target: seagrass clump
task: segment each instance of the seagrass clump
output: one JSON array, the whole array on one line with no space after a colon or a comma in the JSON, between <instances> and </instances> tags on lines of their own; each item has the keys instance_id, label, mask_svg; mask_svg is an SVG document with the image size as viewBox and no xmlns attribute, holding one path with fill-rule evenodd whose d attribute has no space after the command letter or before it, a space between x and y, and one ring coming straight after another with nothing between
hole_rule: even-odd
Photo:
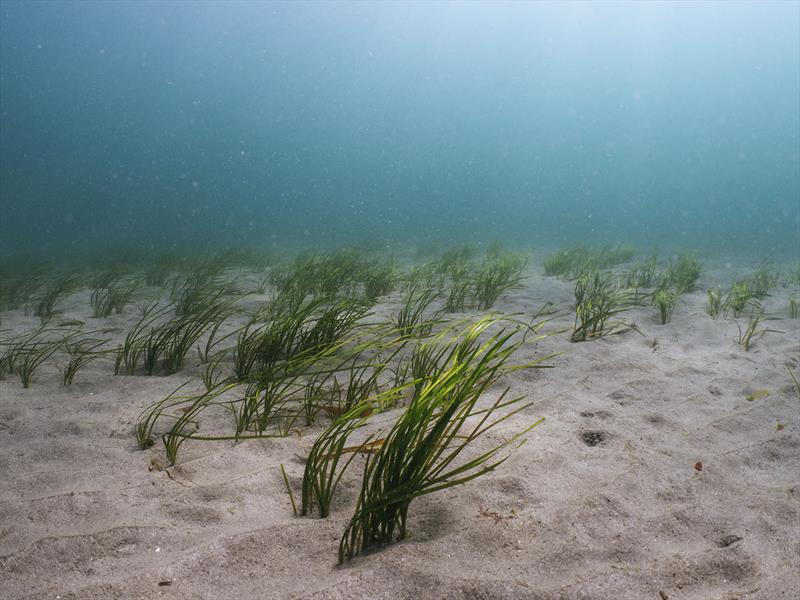
<instances>
[{"instance_id":1,"label":"seagrass clump","mask_svg":"<svg viewBox=\"0 0 800 600\"><path fill-rule=\"evenodd\" d=\"M74 340L66 340L63 346L63 348L70 358L68 362L64 365L62 373L62 382L64 386L72 385L75 377L79 371L89 364L97 360L108 356L111 351L105 347L110 339L93 337L92 334L97 333L107 333L107 331L103 330L99 332L89 332Z\"/></svg>"},{"instance_id":2,"label":"seagrass clump","mask_svg":"<svg viewBox=\"0 0 800 600\"><path fill-rule=\"evenodd\" d=\"M73 275L63 275L55 278L41 288L38 299L34 302L34 315L41 318L42 323L47 322L56 312L58 304L62 302L65 298L79 287L80 281L78 277Z\"/></svg>"},{"instance_id":3,"label":"seagrass clump","mask_svg":"<svg viewBox=\"0 0 800 600\"><path fill-rule=\"evenodd\" d=\"M722 314L723 308L723 290L718 286L707 290L708 308L709 315L714 319L718 318Z\"/></svg>"},{"instance_id":4,"label":"seagrass clump","mask_svg":"<svg viewBox=\"0 0 800 600\"><path fill-rule=\"evenodd\" d=\"M317 361L334 353L347 342L360 321L369 314L371 305L359 299L340 299L329 304L323 299L305 301L299 305L287 305L278 300L272 311L267 311L265 324L250 323L239 332L233 354L233 365L234 377L239 381L250 381L268 376L276 369L282 368L285 361L292 359L305 359Z\"/></svg>"},{"instance_id":5,"label":"seagrass clump","mask_svg":"<svg viewBox=\"0 0 800 600\"><path fill-rule=\"evenodd\" d=\"M96 318L104 318L110 316L113 312L117 314L121 314L126 306L132 303L135 299L136 293L141 284L141 280L136 279L128 281L116 281L104 282L94 289L90 298L90 303L93 308L93 316Z\"/></svg>"},{"instance_id":6,"label":"seagrass clump","mask_svg":"<svg viewBox=\"0 0 800 600\"><path fill-rule=\"evenodd\" d=\"M635 255L635 248L625 245L609 246L593 249L582 246L574 246L562 249L553 254L546 256L544 260L544 274L550 276L557 276L567 279L575 279L585 272L608 269L617 265L630 261Z\"/></svg>"},{"instance_id":7,"label":"seagrass clump","mask_svg":"<svg viewBox=\"0 0 800 600\"><path fill-rule=\"evenodd\" d=\"M470 456L468 451L480 436L530 405L522 403L523 397L507 398L508 389L486 408L479 408L478 401L499 378L510 370L532 366L510 366L508 362L523 340L513 340L519 332L516 328L502 328L482 340L482 334L498 323L495 317L486 317L469 326L463 336L451 346L447 367L439 376L427 381L421 391L409 404L388 432L381 438L368 437L361 447L366 456L362 477L362 485L353 516L340 541L338 558L341 563L369 550L406 537L409 507L416 498L465 483L493 470L507 459L509 455L499 456L502 450L523 443L522 436L542 421L531 423L505 441ZM340 438L334 449L340 458L344 447Z\"/></svg>"},{"instance_id":8,"label":"seagrass clump","mask_svg":"<svg viewBox=\"0 0 800 600\"><path fill-rule=\"evenodd\" d=\"M431 287L420 287L416 284L412 284L406 289L403 305L393 318L393 323L400 335L423 337L430 333L434 324L440 315L438 312L426 317L425 315L429 308L439 297L439 291Z\"/></svg>"},{"instance_id":9,"label":"seagrass clump","mask_svg":"<svg viewBox=\"0 0 800 600\"><path fill-rule=\"evenodd\" d=\"M670 262L663 277L664 282L675 290L678 295L693 291L699 279L702 269L701 265L697 257L693 253L687 252L680 253L676 260Z\"/></svg>"},{"instance_id":10,"label":"seagrass clump","mask_svg":"<svg viewBox=\"0 0 800 600\"><path fill-rule=\"evenodd\" d=\"M652 304L659 308L660 323L664 325L670 322L673 313L677 303L678 297L677 292L666 287L659 287L652 295Z\"/></svg>"},{"instance_id":11,"label":"seagrass clump","mask_svg":"<svg viewBox=\"0 0 800 600\"><path fill-rule=\"evenodd\" d=\"M0 356L0 379L5 379L8 374L16 374L24 388L29 388L36 373L43 364L72 340L81 335L79 331L65 327L52 326L47 321L37 328L8 340L0 342L0 347L5 348Z\"/></svg>"},{"instance_id":12,"label":"seagrass clump","mask_svg":"<svg viewBox=\"0 0 800 600\"><path fill-rule=\"evenodd\" d=\"M761 338L768 333L783 333L780 331L763 326L763 321L767 319L763 306L758 301L750 301L747 307L748 320L746 325L743 328L737 321L738 334L739 332L737 343L744 348L745 352L749 351L755 341Z\"/></svg>"},{"instance_id":13,"label":"seagrass clump","mask_svg":"<svg viewBox=\"0 0 800 600\"><path fill-rule=\"evenodd\" d=\"M442 292L444 300L444 313L462 312L469 309L488 310L494 306L503 294L519 287L524 277L524 270L528 261L523 255L505 251L498 245L490 245L482 261L473 261L474 251L470 246L446 252L434 266L435 284Z\"/></svg>"},{"instance_id":14,"label":"seagrass clump","mask_svg":"<svg viewBox=\"0 0 800 600\"><path fill-rule=\"evenodd\" d=\"M631 270L626 273L626 286L632 289L649 288L653 287L656 283L657 254L653 252L643 261L634 266Z\"/></svg>"},{"instance_id":15,"label":"seagrass clump","mask_svg":"<svg viewBox=\"0 0 800 600\"><path fill-rule=\"evenodd\" d=\"M636 295L625 289L619 289L611 273L600 271L590 271L579 275L575 285L574 294L576 302L574 323L571 338L572 342L580 342L594 339L630 328L629 324L616 317L631 308L636 299Z\"/></svg>"}]
</instances>

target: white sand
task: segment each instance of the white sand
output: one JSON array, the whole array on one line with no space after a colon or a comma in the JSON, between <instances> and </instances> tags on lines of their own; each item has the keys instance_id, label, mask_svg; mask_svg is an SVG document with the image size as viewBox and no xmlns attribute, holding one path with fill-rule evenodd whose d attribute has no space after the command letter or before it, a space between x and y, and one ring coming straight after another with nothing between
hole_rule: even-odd
<instances>
[{"instance_id":1,"label":"white sand","mask_svg":"<svg viewBox=\"0 0 800 600\"><path fill-rule=\"evenodd\" d=\"M190 368L172 377L114 377L109 362L94 362L78 374L74 386L63 388L55 365L44 366L30 389L24 390L15 376L0 385L0 598L303 598L626 599L790 599L800 594L800 402L784 365L800 371L800 320L787 319L788 289L779 287L765 303L769 313L782 317L767 324L784 332L765 335L747 353L738 344L735 322L708 317L704 291L684 296L668 326L655 323L655 308L638 308L627 314L646 335L633 332L573 345L565 332L543 340L519 357L561 352L552 369L520 372L508 384L537 403L482 443L488 444L543 415L547 421L529 434L529 441L495 472L463 486L416 500L411 507L408 539L338 568L335 563L339 538L351 516L360 469L348 471L329 519L293 517L278 465L285 464L297 495L303 469L301 460L319 429L309 430L301 437L231 443L186 442L177 466L167 471L150 468L164 462L162 445L138 452L131 430L139 413L197 371ZM549 329L571 326L572 284L541 276L537 267L523 289L508 295L498 309L529 312L549 300L565 313ZM92 325L87 294L70 297L65 316L82 318ZM15 312L3 314L3 327L22 332L39 321ZM723 268L701 278L701 290L713 283L729 283L734 275ZM108 321L111 325L136 321L135 308ZM749 401L748 394L764 388L770 395Z\"/></svg>"}]
</instances>

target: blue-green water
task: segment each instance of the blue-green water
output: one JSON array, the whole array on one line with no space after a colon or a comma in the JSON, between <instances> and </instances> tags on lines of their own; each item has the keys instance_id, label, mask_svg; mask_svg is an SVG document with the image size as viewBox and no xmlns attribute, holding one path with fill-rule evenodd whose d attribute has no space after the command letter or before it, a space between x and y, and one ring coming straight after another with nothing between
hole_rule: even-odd
<instances>
[{"instance_id":1,"label":"blue-green water","mask_svg":"<svg viewBox=\"0 0 800 600\"><path fill-rule=\"evenodd\" d=\"M391 244L502 240L511 245L550 247L572 242L616 242L763 256L797 256L800 237L800 3L382 3L4 2L0 20L0 252L76 256L123 248L202 247L235 244L280 248L348 244L371 240Z\"/></svg>"}]
</instances>

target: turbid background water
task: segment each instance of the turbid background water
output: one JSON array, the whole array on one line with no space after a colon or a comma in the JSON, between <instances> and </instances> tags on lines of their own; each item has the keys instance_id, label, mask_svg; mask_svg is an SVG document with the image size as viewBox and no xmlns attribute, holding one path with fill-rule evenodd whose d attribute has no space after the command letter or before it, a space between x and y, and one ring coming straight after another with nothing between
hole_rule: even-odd
<instances>
[{"instance_id":1,"label":"turbid background water","mask_svg":"<svg viewBox=\"0 0 800 600\"><path fill-rule=\"evenodd\" d=\"M379 241L394 244L504 240L511 245L549 247L572 242L614 242L766 257L797 257L800 195L800 6L797 2L675 3L285 3L3 2L0 8L0 252L7 257L19 251L55 256L103 253L114 247L211 247L236 243L281 248Z\"/></svg>"}]
</instances>

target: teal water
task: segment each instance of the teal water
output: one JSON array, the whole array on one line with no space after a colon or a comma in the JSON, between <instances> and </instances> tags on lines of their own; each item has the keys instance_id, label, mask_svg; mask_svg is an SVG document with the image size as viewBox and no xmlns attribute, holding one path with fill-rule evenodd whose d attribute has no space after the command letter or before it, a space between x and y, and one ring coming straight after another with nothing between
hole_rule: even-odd
<instances>
[{"instance_id":1,"label":"teal water","mask_svg":"<svg viewBox=\"0 0 800 600\"><path fill-rule=\"evenodd\" d=\"M630 243L639 247L686 248L769 257L797 257L800 235L800 2L491 3L19 2L3 0L0 12L0 253L74 257L128 249L205 248L235 244L282 249L362 243L403 245L501 240L512 246L551 247L572 243Z\"/></svg>"}]
</instances>

